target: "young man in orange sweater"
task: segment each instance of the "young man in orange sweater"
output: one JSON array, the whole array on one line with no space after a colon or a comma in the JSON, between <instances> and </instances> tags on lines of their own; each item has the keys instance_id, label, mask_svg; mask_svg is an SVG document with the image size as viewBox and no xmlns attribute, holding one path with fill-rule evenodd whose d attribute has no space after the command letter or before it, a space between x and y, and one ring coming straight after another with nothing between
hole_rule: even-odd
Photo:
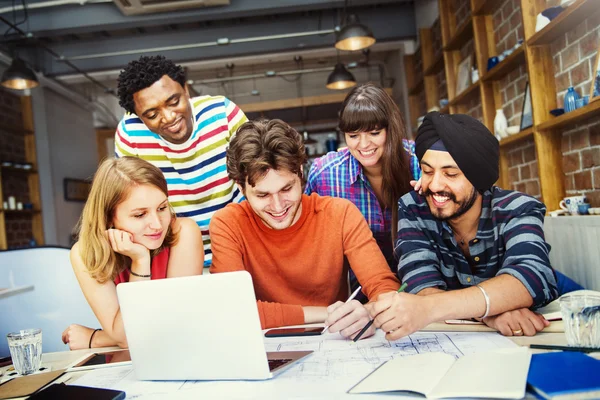
<instances>
[{"instance_id":1,"label":"young man in orange sweater","mask_svg":"<svg viewBox=\"0 0 600 400\"><path fill-rule=\"evenodd\" d=\"M239 185L247 200L238 204L231 204L216 213L210 223L213 258L210 273L246 270L252 274L262 328L309 323L324 322L332 333L338 332L345 337L353 338L370 320L363 305L357 301L343 302L348 296L347 268L343 265L346 257L368 298L373 300L380 294L397 290L400 284L389 268L364 218L355 205L345 199L303 194L305 183L302 166L307 159L301 135L281 120L247 122L240 127L227 150L227 169L229 177ZM365 336L374 334L373 328Z\"/></svg>"}]
</instances>

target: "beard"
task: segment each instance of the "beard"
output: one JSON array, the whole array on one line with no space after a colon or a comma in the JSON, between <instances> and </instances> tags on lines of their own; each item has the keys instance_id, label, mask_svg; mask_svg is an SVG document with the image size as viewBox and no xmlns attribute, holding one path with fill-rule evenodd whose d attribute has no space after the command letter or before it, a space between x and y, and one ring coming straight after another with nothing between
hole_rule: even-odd
<instances>
[{"instance_id":1,"label":"beard","mask_svg":"<svg viewBox=\"0 0 600 400\"><path fill-rule=\"evenodd\" d=\"M432 214L438 219L442 221L446 221L455 219L463 215L472 208L477 198L478 191L473 186L471 193L468 198L461 202L459 202L454 194L450 192L432 192L428 189L423 193L427 197L431 196L434 194L448 197L450 200L459 205L458 210L452 214L448 216L437 216L432 209Z\"/></svg>"}]
</instances>

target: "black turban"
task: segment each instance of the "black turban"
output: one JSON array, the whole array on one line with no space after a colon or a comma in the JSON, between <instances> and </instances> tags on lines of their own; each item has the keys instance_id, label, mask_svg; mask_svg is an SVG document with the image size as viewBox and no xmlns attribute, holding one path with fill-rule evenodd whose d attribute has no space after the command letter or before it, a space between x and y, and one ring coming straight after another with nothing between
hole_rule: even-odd
<instances>
[{"instance_id":1,"label":"black turban","mask_svg":"<svg viewBox=\"0 0 600 400\"><path fill-rule=\"evenodd\" d=\"M436 141L441 140L443 144L465 176L478 191L482 193L489 188L499 179L499 142L495 137L480 121L467 115L459 114L448 115L437 112L430 112L425 117L420 127L415 142L416 154L420 162L425 153Z\"/></svg>"}]
</instances>

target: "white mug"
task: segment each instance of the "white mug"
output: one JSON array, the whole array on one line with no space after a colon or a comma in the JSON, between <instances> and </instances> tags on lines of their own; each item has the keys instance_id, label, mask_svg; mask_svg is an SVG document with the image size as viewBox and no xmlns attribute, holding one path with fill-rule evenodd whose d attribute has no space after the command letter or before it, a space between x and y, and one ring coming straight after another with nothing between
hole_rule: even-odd
<instances>
[{"instance_id":1,"label":"white mug","mask_svg":"<svg viewBox=\"0 0 600 400\"><path fill-rule=\"evenodd\" d=\"M560 201L559 205L562 210L568 211L572 215L578 215L578 206L585 203L586 199L586 195L580 195L578 196L574 196L566 197Z\"/></svg>"}]
</instances>

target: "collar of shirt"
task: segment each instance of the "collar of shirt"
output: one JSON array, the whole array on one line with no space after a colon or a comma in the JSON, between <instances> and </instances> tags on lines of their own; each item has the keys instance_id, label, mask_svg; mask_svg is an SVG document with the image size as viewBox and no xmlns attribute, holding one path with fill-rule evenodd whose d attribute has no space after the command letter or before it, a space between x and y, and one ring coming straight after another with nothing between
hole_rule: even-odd
<instances>
[{"instance_id":1,"label":"collar of shirt","mask_svg":"<svg viewBox=\"0 0 600 400\"><path fill-rule=\"evenodd\" d=\"M366 183L366 179L363 173L363 169L358 160L351 154L347 149L349 158L349 170L348 168L349 176L349 181L351 185L357 181L359 177Z\"/></svg>"}]
</instances>

